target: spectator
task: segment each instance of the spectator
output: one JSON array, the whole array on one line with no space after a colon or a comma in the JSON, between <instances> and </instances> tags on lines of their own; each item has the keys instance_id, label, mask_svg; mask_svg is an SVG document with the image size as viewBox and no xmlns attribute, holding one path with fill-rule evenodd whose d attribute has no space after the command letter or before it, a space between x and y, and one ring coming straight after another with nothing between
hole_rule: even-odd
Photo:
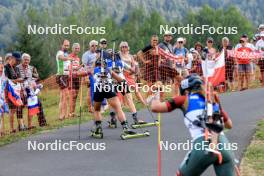
<instances>
[{"instance_id":1,"label":"spectator","mask_svg":"<svg viewBox=\"0 0 264 176\"><path fill-rule=\"evenodd\" d=\"M216 58L216 56L217 50L213 47L214 41L212 37L208 37L210 38L207 38L206 44L208 49L208 55L207 56L209 60L212 60Z\"/></svg>"},{"instance_id":2,"label":"spectator","mask_svg":"<svg viewBox=\"0 0 264 176\"><path fill-rule=\"evenodd\" d=\"M12 56L8 57L8 61L6 65L4 67L5 76L15 84L17 84L18 89L20 87L21 87L20 83L24 82L22 78L20 78L19 72L16 67L17 62L20 58L21 57L20 53L16 52L14 52L13 51ZM23 131L28 129L27 128L24 124L24 122L22 116L18 114L17 109L18 109L16 105L8 98L7 98L9 110L10 122L10 127L11 133L15 133L16 131L16 129L14 127L14 114L17 113L18 127L19 131ZM8 97L7 95L6 97ZM7 94L7 91L6 92Z\"/></svg>"},{"instance_id":3,"label":"spectator","mask_svg":"<svg viewBox=\"0 0 264 176\"><path fill-rule=\"evenodd\" d=\"M194 48L199 54L199 57L201 57L203 53L203 46L200 42L196 42Z\"/></svg>"},{"instance_id":4,"label":"spectator","mask_svg":"<svg viewBox=\"0 0 264 176\"><path fill-rule=\"evenodd\" d=\"M67 116L68 118L68 107L67 109L68 103L68 98L69 74L69 67L72 59L68 56L68 52L70 45L70 44L69 40L64 40L62 44L61 49L57 52L56 56L57 66L57 72L56 81L60 88L60 93L59 112L59 120L64 120Z\"/></svg>"},{"instance_id":5,"label":"spectator","mask_svg":"<svg viewBox=\"0 0 264 176\"><path fill-rule=\"evenodd\" d=\"M80 51L80 44L78 43L74 43L72 46L72 53L68 56L73 59L72 60L70 70L70 84L69 88L70 94L70 111L69 116L71 117L75 117L75 112L76 102L80 86L80 77L78 74L78 72L81 67L80 63L80 59L78 56L78 55Z\"/></svg>"},{"instance_id":6,"label":"spectator","mask_svg":"<svg viewBox=\"0 0 264 176\"><path fill-rule=\"evenodd\" d=\"M102 49L106 50L107 48L107 40L104 38L100 39L100 41L99 48Z\"/></svg>"},{"instance_id":7,"label":"spectator","mask_svg":"<svg viewBox=\"0 0 264 176\"><path fill-rule=\"evenodd\" d=\"M135 61L133 57L129 52L129 48L128 43L123 41L124 42L121 42L119 46L120 50L120 57L124 63L124 70L123 72L128 85L134 88L135 88L135 94L142 104L146 105L146 103L137 87L135 80Z\"/></svg>"},{"instance_id":8,"label":"spectator","mask_svg":"<svg viewBox=\"0 0 264 176\"><path fill-rule=\"evenodd\" d=\"M260 33L264 32L264 24L260 24L258 28L259 33Z\"/></svg>"},{"instance_id":9,"label":"spectator","mask_svg":"<svg viewBox=\"0 0 264 176\"><path fill-rule=\"evenodd\" d=\"M173 53L173 47L171 43L173 38L172 33L170 31L166 31L164 34L163 39L164 39L161 43L160 42L158 46L164 50L170 53Z\"/></svg>"},{"instance_id":10,"label":"spectator","mask_svg":"<svg viewBox=\"0 0 264 176\"><path fill-rule=\"evenodd\" d=\"M165 83L173 81L174 78L176 73L175 72L174 60L169 59L165 58L167 59L162 60L160 64L160 77L163 83ZM158 47L169 53L173 53L172 39L173 39L172 33L169 31L165 31L164 36L164 40L160 43L159 43Z\"/></svg>"},{"instance_id":11,"label":"spectator","mask_svg":"<svg viewBox=\"0 0 264 176\"><path fill-rule=\"evenodd\" d=\"M38 81L39 79L39 75L36 68L34 66L30 65L31 57L29 54L25 53L22 56L22 63L17 66L17 69L21 78L24 80L24 83L28 81ZM37 112L38 118L39 126L45 126L47 125L43 109L41 101L39 99L38 104L40 110L38 114ZM26 94L25 87L22 83L22 86L23 92L21 97L25 103L26 106ZM18 111L17 115L22 116L19 118L23 118L23 110L24 106L20 106L22 107L18 107ZM31 117L28 117L29 121L30 120L29 118Z\"/></svg>"},{"instance_id":12,"label":"spectator","mask_svg":"<svg viewBox=\"0 0 264 176\"><path fill-rule=\"evenodd\" d=\"M5 77L3 72L4 68L3 64L0 64L0 136L4 136L5 134L4 116L4 113L8 113L9 111L8 106L6 102L5 91L7 81Z\"/></svg>"},{"instance_id":13,"label":"spectator","mask_svg":"<svg viewBox=\"0 0 264 176\"><path fill-rule=\"evenodd\" d=\"M250 62L251 62L250 58L237 58L238 67L239 79L239 89L240 91L245 90L249 88L249 84L251 68ZM243 36L242 35L239 42L240 42L238 46L239 46L236 50L240 52L244 52L247 53L252 52L254 51L247 42L247 37ZM244 80L246 84L244 88Z\"/></svg>"},{"instance_id":14,"label":"spectator","mask_svg":"<svg viewBox=\"0 0 264 176\"><path fill-rule=\"evenodd\" d=\"M195 73L199 75L200 76L202 76L202 66L201 62L202 64L201 57L199 55L198 51L194 49L190 49L190 51L192 55L192 62L191 66L190 73Z\"/></svg>"},{"instance_id":15,"label":"spectator","mask_svg":"<svg viewBox=\"0 0 264 176\"><path fill-rule=\"evenodd\" d=\"M176 63L176 70L177 72L174 78L174 85L175 83L174 92L174 96L179 95L179 86L181 79L182 81L182 76L186 74L186 72L185 65L188 64L188 52L187 48L184 47L184 39L180 37L181 38L178 38L176 43L175 43L173 52L177 57L178 55L179 59Z\"/></svg>"},{"instance_id":16,"label":"spectator","mask_svg":"<svg viewBox=\"0 0 264 176\"><path fill-rule=\"evenodd\" d=\"M260 34L261 39L256 43L256 49L261 52L264 53L264 31L263 29L263 33L262 31ZM262 86L264 86L264 57L262 53L262 55L263 57L259 59L258 63L260 70L261 74L261 78ZM264 24L263 27L264 28Z\"/></svg>"},{"instance_id":17,"label":"spectator","mask_svg":"<svg viewBox=\"0 0 264 176\"><path fill-rule=\"evenodd\" d=\"M144 64L144 71L143 69L144 78L147 82L147 85L150 86L154 83L159 80L159 65L158 46L158 42L159 40L157 35L152 35L151 37L150 44L148 45L137 53L137 55L139 58ZM149 91L147 95L147 96L151 94L153 92Z\"/></svg>"},{"instance_id":18,"label":"spectator","mask_svg":"<svg viewBox=\"0 0 264 176\"><path fill-rule=\"evenodd\" d=\"M97 53L98 42L94 40L91 40L89 44L89 50L85 52L82 56L82 62L90 73L96 60L99 56ZM92 104L93 100L93 85L94 81L93 76L94 75L90 74L89 77L87 97L88 110L89 112L93 112Z\"/></svg>"},{"instance_id":19,"label":"spectator","mask_svg":"<svg viewBox=\"0 0 264 176\"><path fill-rule=\"evenodd\" d=\"M222 39L222 43L219 49L219 51L220 51L224 50L225 54L225 76L226 80L225 87L227 88L229 87L231 91L235 91L234 82L234 75L235 65L234 58L228 56L227 51L228 50L232 50L232 45L230 43L228 38L227 37L223 37Z\"/></svg>"}]
</instances>

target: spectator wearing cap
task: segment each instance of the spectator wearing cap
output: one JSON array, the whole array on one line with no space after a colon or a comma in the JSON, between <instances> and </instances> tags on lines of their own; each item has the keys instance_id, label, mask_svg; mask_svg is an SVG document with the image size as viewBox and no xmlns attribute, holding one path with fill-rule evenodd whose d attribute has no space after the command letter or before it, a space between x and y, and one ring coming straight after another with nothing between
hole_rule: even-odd
<instances>
[{"instance_id":1,"label":"spectator wearing cap","mask_svg":"<svg viewBox=\"0 0 264 176\"><path fill-rule=\"evenodd\" d=\"M162 82L166 83L164 82L172 81L175 75L173 60L167 59L166 59L162 61L160 67L160 75ZM172 42L173 36L171 32L166 30L163 36L163 41L159 43L158 47L169 53L173 53L173 47Z\"/></svg>"},{"instance_id":2,"label":"spectator wearing cap","mask_svg":"<svg viewBox=\"0 0 264 176\"><path fill-rule=\"evenodd\" d=\"M264 32L264 24L260 24L258 28L259 33Z\"/></svg>"},{"instance_id":3,"label":"spectator wearing cap","mask_svg":"<svg viewBox=\"0 0 264 176\"><path fill-rule=\"evenodd\" d=\"M11 81L19 87L23 80L20 76L18 69L17 70L16 65L21 56L19 52L13 52L11 57L8 58L8 62L4 67L5 76ZM22 116L18 114L17 109L19 108L8 98L7 94L7 92L6 90L6 94L9 110L10 110L9 114L10 118L10 127L11 133L15 133L16 131L16 129L14 127L14 114L17 113L18 129L21 131L27 130L27 128L24 124L23 118L21 118Z\"/></svg>"},{"instance_id":4,"label":"spectator wearing cap","mask_svg":"<svg viewBox=\"0 0 264 176\"><path fill-rule=\"evenodd\" d=\"M212 37L208 37L206 41L206 45L208 49L208 53L207 58L210 60L212 60L216 58L216 56L217 50L213 47L214 41Z\"/></svg>"},{"instance_id":5,"label":"spectator wearing cap","mask_svg":"<svg viewBox=\"0 0 264 176\"><path fill-rule=\"evenodd\" d=\"M256 44L256 49L261 52L264 53L264 31L263 29L263 32L260 33L260 37L261 37ZM261 76L262 87L263 85L264 87L264 57L261 58L259 59L258 64L260 68ZM263 27L264 28L264 24ZM263 56L263 54L261 55Z\"/></svg>"},{"instance_id":6,"label":"spectator wearing cap","mask_svg":"<svg viewBox=\"0 0 264 176\"><path fill-rule=\"evenodd\" d=\"M26 83L28 81L38 81L39 79L39 75L35 66L30 65L31 57L29 54L25 53L23 53L21 58L21 65L20 63L17 67L17 71L18 69L20 77L25 81L22 83ZM43 109L41 101L39 99L39 104L40 112L36 115L38 115L38 118L39 126L45 126L47 125ZM26 97L27 97L24 84L22 84L22 93L21 97L24 103L25 106L27 102ZM18 111L17 115L22 117L19 118L23 118L23 110L24 106L20 106L17 110ZM28 120L30 118L32 118L28 116ZM27 126L30 128L30 126L32 125ZM34 128L33 125L31 128Z\"/></svg>"},{"instance_id":7,"label":"spectator wearing cap","mask_svg":"<svg viewBox=\"0 0 264 176\"><path fill-rule=\"evenodd\" d=\"M170 53L173 53L173 47L171 43L172 43L172 41L173 37L171 32L169 31L165 31L164 35L163 36L163 41L159 43L159 44L158 46L164 50Z\"/></svg>"},{"instance_id":8,"label":"spectator wearing cap","mask_svg":"<svg viewBox=\"0 0 264 176\"><path fill-rule=\"evenodd\" d=\"M93 68L95 61L99 58L99 54L97 52L98 42L95 40L93 40L89 42L89 48L82 56L82 63L87 69L89 73L91 73L91 71ZM87 101L88 107L89 112L93 112L92 104L93 98L93 85L94 79L93 81L93 76L90 74L89 77L87 97Z\"/></svg>"},{"instance_id":9,"label":"spectator wearing cap","mask_svg":"<svg viewBox=\"0 0 264 176\"><path fill-rule=\"evenodd\" d=\"M104 38L100 39L99 43L100 41L99 48L102 49L106 50L107 48L107 40Z\"/></svg>"},{"instance_id":10,"label":"spectator wearing cap","mask_svg":"<svg viewBox=\"0 0 264 176\"><path fill-rule=\"evenodd\" d=\"M62 43L61 48L57 53L56 55L57 69L56 81L60 88L60 93L59 112L59 120L63 120L68 117L68 100L69 94L68 90L69 82L69 67L71 63L72 59L72 58L69 57L69 53L68 52L70 45L70 41L68 40L64 40Z\"/></svg>"},{"instance_id":11,"label":"spectator wearing cap","mask_svg":"<svg viewBox=\"0 0 264 176\"><path fill-rule=\"evenodd\" d=\"M176 63L176 70L177 72L175 77L174 78L174 85L175 83L174 92L174 96L179 95L179 85L183 75L186 74L186 70L185 65L188 64L188 52L187 48L184 47L184 38L180 37L179 37L176 42L174 46L173 52L175 55L179 57L179 59Z\"/></svg>"},{"instance_id":12,"label":"spectator wearing cap","mask_svg":"<svg viewBox=\"0 0 264 176\"><path fill-rule=\"evenodd\" d=\"M251 60L252 59L243 57L244 58L236 58L236 61L238 65L239 82L238 85L240 91L241 91L249 88L250 74L252 68L251 67L250 62L251 64ZM247 42L247 38L246 36L242 36L240 39L239 44L237 44L238 48L236 48L236 51L241 52L249 53L254 51L254 48L251 48L249 44ZM244 85L245 82L245 87Z\"/></svg>"}]
</instances>

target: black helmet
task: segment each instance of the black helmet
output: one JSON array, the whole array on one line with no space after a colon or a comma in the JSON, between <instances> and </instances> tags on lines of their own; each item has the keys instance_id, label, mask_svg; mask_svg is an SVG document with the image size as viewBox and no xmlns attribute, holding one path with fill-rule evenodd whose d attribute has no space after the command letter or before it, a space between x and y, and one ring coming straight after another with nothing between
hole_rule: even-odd
<instances>
[{"instance_id":1,"label":"black helmet","mask_svg":"<svg viewBox=\"0 0 264 176\"><path fill-rule=\"evenodd\" d=\"M200 90L201 88L202 83L203 85L203 81L199 75L195 74L192 74L188 75L185 79L181 81L180 90L181 95L183 95L186 89L187 90L191 91L194 90Z\"/></svg>"}]
</instances>

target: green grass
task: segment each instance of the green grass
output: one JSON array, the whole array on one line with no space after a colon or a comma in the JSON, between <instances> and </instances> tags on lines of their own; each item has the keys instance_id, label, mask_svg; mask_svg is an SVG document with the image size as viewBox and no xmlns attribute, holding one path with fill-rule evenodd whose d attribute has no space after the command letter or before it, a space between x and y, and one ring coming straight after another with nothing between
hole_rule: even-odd
<instances>
[{"instance_id":1,"label":"green grass","mask_svg":"<svg viewBox=\"0 0 264 176\"><path fill-rule=\"evenodd\" d=\"M244 155L244 157L241 164L241 170L242 176L255 176L264 175L264 119L263 118L258 124L255 136L254 136L252 141L250 145L248 147Z\"/></svg>"}]
</instances>

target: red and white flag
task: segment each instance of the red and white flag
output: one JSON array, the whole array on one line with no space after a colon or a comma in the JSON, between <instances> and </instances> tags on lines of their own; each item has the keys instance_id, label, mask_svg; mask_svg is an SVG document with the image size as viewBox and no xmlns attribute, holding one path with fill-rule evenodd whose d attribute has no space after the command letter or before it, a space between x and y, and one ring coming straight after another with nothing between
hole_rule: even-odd
<instances>
[{"instance_id":1,"label":"red and white flag","mask_svg":"<svg viewBox=\"0 0 264 176\"><path fill-rule=\"evenodd\" d=\"M224 51L222 51L220 55L213 60L207 60L207 64L206 61L202 61L202 64L203 76L208 78L208 82L209 82L214 86L216 86L223 82L225 82L225 58Z\"/></svg>"}]
</instances>

